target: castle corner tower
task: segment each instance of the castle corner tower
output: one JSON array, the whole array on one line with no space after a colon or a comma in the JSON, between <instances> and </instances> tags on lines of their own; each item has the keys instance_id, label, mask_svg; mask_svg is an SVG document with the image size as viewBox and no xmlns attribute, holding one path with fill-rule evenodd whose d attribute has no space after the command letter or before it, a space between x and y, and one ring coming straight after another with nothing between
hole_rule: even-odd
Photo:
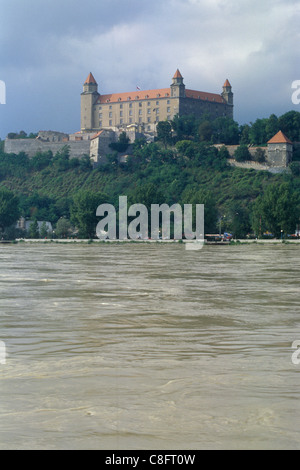
<instances>
[{"instance_id":1,"label":"castle corner tower","mask_svg":"<svg viewBox=\"0 0 300 470\"><path fill-rule=\"evenodd\" d=\"M232 88L230 83L228 79L227 78L223 86L223 90L222 95L224 99L228 104L233 105L233 97Z\"/></svg>"},{"instance_id":2,"label":"castle corner tower","mask_svg":"<svg viewBox=\"0 0 300 470\"><path fill-rule=\"evenodd\" d=\"M83 91L81 94L81 132L92 132L97 129L94 122L94 106L99 96L98 89L98 85L92 73L89 74L83 85Z\"/></svg>"},{"instance_id":3,"label":"castle corner tower","mask_svg":"<svg viewBox=\"0 0 300 470\"><path fill-rule=\"evenodd\" d=\"M179 70L177 69L173 77L173 81L170 87L171 89L171 97L184 98L185 96L185 86L183 82L183 78Z\"/></svg>"}]
</instances>

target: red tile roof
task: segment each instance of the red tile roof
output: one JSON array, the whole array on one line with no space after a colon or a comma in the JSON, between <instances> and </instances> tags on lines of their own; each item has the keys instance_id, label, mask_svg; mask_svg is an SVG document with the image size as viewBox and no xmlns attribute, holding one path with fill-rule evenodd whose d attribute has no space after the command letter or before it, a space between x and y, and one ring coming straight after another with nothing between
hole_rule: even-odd
<instances>
[{"instance_id":1,"label":"red tile roof","mask_svg":"<svg viewBox=\"0 0 300 470\"><path fill-rule=\"evenodd\" d=\"M210 93L192 90L186 89L186 97L189 98L198 99L206 101L214 102L219 103L225 103L225 101L221 95Z\"/></svg>"},{"instance_id":2,"label":"red tile roof","mask_svg":"<svg viewBox=\"0 0 300 470\"><path fill-rule=\"evenodd\" d=\"M98 99L98 104L103 104L120 102L137 101L137 100L166 98L171 97L171 92L170 88L166 88L162 89L159 89L129 92L100 95ZM205 101L220 103L225 103L225 101L221 95L210 93L192 90L186 89L186 98L199 99Z\"/></svg>"},{"instance_id":3,"label":"red tile roof","mask_svg":"<svg viewBox=\"0 0 300 470\"><path fill-rule=\"evenodd\" d=\"M89 138L91 139L89 140L92 140L100 136L103 132L103 130L102 130L98 132Z\"/></svg>"},{"instance_id":4,"label":"red tile roof","mask_svg":"<svg viewBox=\"0 0 300 470\"><path fill-rule=\"evenodd\" d=\"M231 85L228 79L227 78L223 86L226 87L231 87Z\"/></svg>"},{"instance_id":5,"label":"red tile roof","mask_svg":"<svg viewBox=\"0 0 300 470\"><path fill-rule=\"evenodd\" d=\"M292 144L292 143L285 135L282 131L279 131L276 135L271 138L267 143L287 143Z\"/></svg>"},{"instance_id":6,"label":"red tile roof","mask_svg":"<svg viewBox=\"0 0 300 470\"><path fill-rule=\"evenodd\" d=\"M153 99L165 97L170 97L170 88L166 88L164 89L148 90L142 91L140 90L131 92L119 93L100 95L98 99L98 103L103 103L103 104L111 102L111 103L120 102L149 99Z\"/></svg>"},{"instance_id":7,"label":"red tile roof","mask_svg":"<svg viewBox=\"0 0 300 470\"><path fill-rule=\"evenodd\" d=\"M174 78L183 78L179 70L180 69L177 69L173 77Z\"/></svg>"},{"instance_id":8,"label":"red tile roof","mask_svg":"<svg viewBox=\"0 0 300 470\"><path fill-rule=\"evenodd\" d=\"M94 77L91 72L90 72L85 82L85 84L91 84L89 83L97 84L97 83Z\"/></svg>"}]
</instances>

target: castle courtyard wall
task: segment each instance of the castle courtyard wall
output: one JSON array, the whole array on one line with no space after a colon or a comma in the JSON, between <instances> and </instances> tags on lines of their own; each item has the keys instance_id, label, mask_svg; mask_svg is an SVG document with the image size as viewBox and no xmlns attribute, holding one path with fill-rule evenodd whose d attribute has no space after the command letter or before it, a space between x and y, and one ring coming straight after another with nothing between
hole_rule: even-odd
<instances>
[{"instance_id":1,"label":"castle courtyard wall","mask_svg":"<svg viewBox=\"0 0 300 470\"><path fill-rule=\"evenodd\" d=\"M82 158L85 154L89 155L90 151L90 140L72 141L48 142L42 141L35 139L5 139L4 146L4 152L17 154L21 152L25 152L31 159L38 151L43 152L51 150L54 155L65 146L69 146L70 150L70 158Z\"/></svg>"}]
</instances>

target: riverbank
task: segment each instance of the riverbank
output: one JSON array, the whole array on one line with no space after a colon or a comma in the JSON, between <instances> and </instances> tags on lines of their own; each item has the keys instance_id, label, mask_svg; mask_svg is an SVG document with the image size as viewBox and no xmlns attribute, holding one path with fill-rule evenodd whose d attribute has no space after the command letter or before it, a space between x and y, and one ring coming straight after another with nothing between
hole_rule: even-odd
<instances>
[{"instance_id":1,"label":"riverbank","mask_svg":"<svg viewBox=\"0 0 300 470\"><path fill-rule=\"evenodd\" d=\"M12 241L2 240L0 243L8 244L9 243L15 243L19 244L24 243L34 244L38 243L49 244L73 244L80 244L119 243L193 243L193 241L179 240L169 239L171 240L134 240L130 239L124 240L111 240L89 239L17 239ZM237 240L215 242L205 240L204 243L206 245L219 245L223 246L245 244L268 244L266 245L275 244L300 244L300 239L254 239L235 239Z\"/></svg>"}]
</instances>

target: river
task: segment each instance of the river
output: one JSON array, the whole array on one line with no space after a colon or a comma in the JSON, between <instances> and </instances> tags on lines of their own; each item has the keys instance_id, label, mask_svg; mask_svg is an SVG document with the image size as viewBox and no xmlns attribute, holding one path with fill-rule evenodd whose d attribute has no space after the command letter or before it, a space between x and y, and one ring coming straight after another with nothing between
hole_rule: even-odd
<instances>
[{"instance_id":1,"label":"river","mask_svg":"<svg viewBox=\"0 0 300 470\"><path fill-rule=\"evenodd\" d=\"M66 244L21 244L0 246L0 339L6 347L5 361L0 366L0 449L145 449L195 449L300 449L299 410L299 380L300 366L292 362L292 343L300 338L300 253L298 247L287 245L206 246L200 251L185 251L183 244Z\"/></svg>"}]
</instances>

